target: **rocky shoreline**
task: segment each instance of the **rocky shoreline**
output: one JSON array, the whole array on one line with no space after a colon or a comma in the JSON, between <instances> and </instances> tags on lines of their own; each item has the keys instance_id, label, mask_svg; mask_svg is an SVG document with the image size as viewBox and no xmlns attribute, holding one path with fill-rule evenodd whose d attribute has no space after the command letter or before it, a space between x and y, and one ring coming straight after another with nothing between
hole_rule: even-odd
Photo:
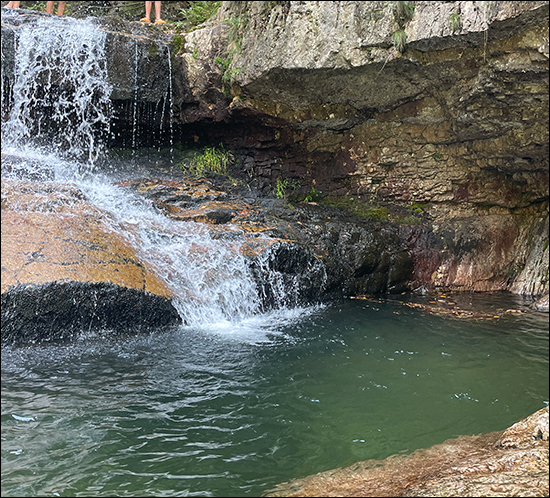
<instances>
[{"instance_id":1,"label":"rocky shoreline","mask_svg":"<svg viewBox=\"0 0 550 498\"><path fill-rule=\"evenodd\" d=\"M389 496L415 497L426 496L549 496L549 431L549 411L547 406L503 431L474 436L462 436L424 450L418 450L407 456L397 455L381 461L365 461L346 467L283 483L263 495L269 497L346 497Z\"/></svg>"}]
</instances>

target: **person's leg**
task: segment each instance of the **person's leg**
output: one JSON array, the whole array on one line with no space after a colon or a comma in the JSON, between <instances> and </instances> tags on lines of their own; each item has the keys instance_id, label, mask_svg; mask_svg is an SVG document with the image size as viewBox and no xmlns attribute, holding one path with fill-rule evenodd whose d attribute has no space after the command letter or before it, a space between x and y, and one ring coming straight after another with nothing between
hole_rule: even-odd
<instances>
[{"instance_id":1,"label":"person's leg","mask_svg":"<svg viewBox=\"0 0 550 498\"><path fill-rule=\"evenodd\" d=\"M144 22L150 22L150 14L152 6L152 1L145 1L145 18L143 18L139 21Z\"/></svg>"},{"instance_id":2,"label":"person's leg","mask_svg":"<svg viewBox=\"0 0 550 498\"><path fill-rule=\"evenodd\" d=\"M54 1L47 1L46 4L46 12L50 14L53 14L54 8Z\"/></svg>"},{"instance_id":3,"label":"person's leg","mask_svg":"<svg viewBox=\"0 0 550 498\"><path fill-rule=\"evenodd\" d=\"M161 1L156 0L155 2L156 18L155 24L165 24L165 20L164 22L161 18Z\"/></svg>"},{"instance_id":4,"label":"person's leg","mask_svg":"<svg viewBox=\"0 0 550 498\"><path fill-rule=\"evenodd\" d=\"M11 1L5 6L8 8L13 8L18 9L20 5L20 1Z\"/></svg>"},{"instance_id":5,"label":"person's leg","mask_svg":"<svg viewBox=\"0 0 550 498\"><path fill-rule=\"evenodd\" d=\"M58 5L57 14L57 15L62 16L64 13L65 8L66 4L66 1L59 1Z\"/></svg>"}]
</instances>

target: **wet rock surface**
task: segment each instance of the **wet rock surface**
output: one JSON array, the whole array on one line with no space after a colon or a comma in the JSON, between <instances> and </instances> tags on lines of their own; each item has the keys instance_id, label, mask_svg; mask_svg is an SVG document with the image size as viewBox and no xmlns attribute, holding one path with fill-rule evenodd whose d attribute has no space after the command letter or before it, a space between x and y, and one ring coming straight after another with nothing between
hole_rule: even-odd
<instances>
[{"instance_id":1,"label":"wet rock surface","mask_svg":"<svg viewBox=\"0 0 550 498\"><path fill-rule=\"evenodd\" d=\"M45 284L13 287L1 294L2 321L1 344L24 345L39 343L70 341L85 338L103 337L111 335L132 334L152 331L181 323L180 317L168 298L134 289L105 282L79 282L75 281L63 282L58 281Z\"/></svg>"},{"instance_id":2,"label":"wet rock surface","mask_svg":"<svg viewBox=\"0 0 550 498\"><path fill-rule=\"evenodd\" d=\"M424 450L418 450L407 456L397 455L381 461L367 461L282 484L264 495L272 497L279 496L446 496L548 496L549 489L548 468L548 424L549 414L547 406L504 431L476 436L462 436Z\"/></svg>"},{"instance_id":3,"label":"wet rock surface","mask_svg":"<svg viewBox=\"0 0 550 498\"><path fill-rule=\"evenodd\" d=\"M509 290L519 294L538 296L548 294L548 2L504 2L480 5L469 2L417 2L411 18L400 27L388 2L283 2L272 4L253 2L224 2L216 18L190 33L176 35L171 27L144 26L112 16L101 19L98 24L108 36L107 68L113 89L111 98L115 113L113 128L116 144L133 148L134 142L177 141L199 147L222 143L239 159L234 174L268 193L279 178L296 182L296 195L304 197L313 188L321 195L353 200L359 206L382 207L422 219L421 228L405 228L401 232L414 265L414 287L483 291ZM9 95L15 36L19 25L44 15L21 10L13 22L3 22L3 95ZM183 215L221 224L227 223L234 210L222 205ZM402 26L408 42L402 54L393 46L392 35ZM225 20L237 20L241 29L236 37ZM451 27L450 16L459 16L459 26ZM234 51L237 40L242 50Z\"/></svg>"},{"instance_id":4,"label":"wet rock surface","mask_svg":"<svg viewBox=\"0 0 550 498\"><path fill-rule=\"evenodd\" d=\"M247 241L264 250L269 249L270 267L286 275L309 275L310 282L304 280L296 292L303 294L305 300L319 300L364 292L375 293L395 293L410 290L410 283L413 277L414 266L406 244L399 232L400 228L394 224L358 218L339 209L311 202L294 203L263 195L259 192L227 181L223 176L211 175L210 178L183 177L179 180L149 179L126 181L119 183L151 199L167 216L180 220L201 222L217 226L218 237L222 236L224 224L239 228ZM261 254L261 250L249 250L250 254Z\"/></svg>"},{"instance_id":5,"label":"wet rock surface","mask_svg":"<svg viewBox=\"0 0 550 498\"><path fill-rule=\"evenodd\" d=\"M549 310L549 295L546 295L539 299L532 305L533 309L540 311L547 312L548 314Z\"/></svg>"},{"instance_id":6,"label":"wet rock surface","mask_svg":"<svg viewBox=\"0 0 550 498\"><path fill-rule=\"evenodd\" d=\"M64 187L53 183L43 182L18 181L2 179L2 240L1 244L2 274L2 343L16 344L73 339L85 333L103 331L131 332L180 323L181 319L171 303L172 293L163 280L142 262L132 247L119 235L108 229L106 222L107 215L88 203L79 189L69 185Z\"/></svg>"}]
</instances>

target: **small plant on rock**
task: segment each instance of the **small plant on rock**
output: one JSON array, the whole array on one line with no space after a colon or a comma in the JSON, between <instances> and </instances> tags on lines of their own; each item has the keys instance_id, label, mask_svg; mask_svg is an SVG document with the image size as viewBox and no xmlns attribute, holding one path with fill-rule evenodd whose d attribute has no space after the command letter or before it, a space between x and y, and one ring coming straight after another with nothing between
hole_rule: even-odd
<instances>
[{"instance_id":1,"label":"small plant on rock","mask_svg":"<svg viewBox=\"0 0 550 498\"><path fill-rule=\"evenodd\" d=\"M394 17L399 26L402 27L409 21L412 19L414 12L415 6L414 2L408 1L396 1L392 3L392 9Z\"/></svg>"},{"instance_id":2,"label":"small plant on rock","mask_svg":"<svg viewBox=\"0 0 550 498\"><path fill-rule=\"evenodd\" d=\"M314 187L312 187L308 195L304 198L304 202L317 202L319 199L319 194Z\"/></svg>"},{"instance_id":3,"label":"small plant on rock","mask_svg":"<svg viewBox=\"0 0 550 498\"><path fill-rule=\"evenodd\" d=\"M451 26L451 29L453 34L461 29L461 18L460 14L456 13L454 13L449 16L449 22Z\"/></svg>"},{"instance_id":4,"label":"small plant on rock","mask_svg":"<svg viewBox=\"0 0 550 498\"><path fill-rule=\"evenodd\" d=\"M284 178L278 177L275 185L273 189L273 194L277 199L282 199L286 198L288 194L287 190L290 186L294 192L299 183L295 180L289 180L288 178Z\"/></svg>"},{"instance_id":5,"label":"small plant on rock","mask_svg":"<svg viewBox=\"0 0 550 498\"><path fill-rule=\"evenodd\" d=\"M399 30L392 34L393 43L395 47L399 52L399 53L403 53L405 50L407 42L407 36L405 32L401 30Z\"/></svg>"},{"instance_id":6,"label":"small plant on rock","mask_svg":"<svg viewBox=\"0 0 550 498\"><path fill-rule=\"evenodd\" d=\"M221 143L219 148L213 147L205 147L203 153L195 153L190 168L192 173L199 175L209 172L220 174L226 174L228 166L234 161L234 155L229 151L225 150Z\"/></svg>"}]
</instances>

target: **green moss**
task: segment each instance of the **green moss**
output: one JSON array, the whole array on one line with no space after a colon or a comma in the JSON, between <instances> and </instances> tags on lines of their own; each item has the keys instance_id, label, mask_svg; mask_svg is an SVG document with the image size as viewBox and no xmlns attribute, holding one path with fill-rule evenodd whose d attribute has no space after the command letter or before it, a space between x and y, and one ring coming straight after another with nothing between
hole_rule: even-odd
<instances>
[{"instance_id":1,"label":"green moss","mask_svg":"<svg viewBox=\"0 0 550 498\"><path fill-rule=\"evenodd\" d=\"M378 221L388 221L389 213L388 209L384 207L375 207L361 208L359 207L351 211L358 216Z\"/></svg>"},{"instance_id":2,"label":"green moss","mask_svg":"<svg viewBox=\"0 0 550 498\"><path fill-rule=\"evenodd\" d=\"M356 201L353 197L349 198L341 197L327 196L319 200L323 204L341 209L359 217L379 221L388 221L389 217L389 213L388 208L376 206L370 206Z\"/></svg>"},{"instance_id":3,"label":"green moss","mask_svg":"<svg viewBox=\"0 0 550 498\"><path fill-rule=\"evenodd\" d=\"M148 51L148 57L151 58L157 57L159 53L159 49L156 43L152 42L149 44Z\"/></svg>"},{"instance_id":4,"label":"green moss","mask_svg":"<svg viewBox=\"0 0 550 498\"><path fill-rule=\"evenodd\" d=\"M412 225L419 225L421 224L421 220L415 216L413 215L409 215L411 216L400 217L395 220L395 222L399 224Z\"/></svg>"},{"instance_id":5,"label":"green moss","mask_svg":"<svg viewBox=\"0 0 550 498\"><path fill-rule=\"evenodd\" d=\"M186 41L184 36L180 34L175 34L170 41L170 44L171 52L175 54L176 53L181 53L185 51L185 45Z\"/></svg>"},{"instance_id":6,"label":"green moss","mask_svg":"<svg viewBox=\"0 0 550 498\"><path fill-rule=\"evenodd\" d=\"M410 207L410 209L412 213L421 213L426 208L426 204L415 203L417 204L412 204Z\"/></svg>"}]
</instances>

